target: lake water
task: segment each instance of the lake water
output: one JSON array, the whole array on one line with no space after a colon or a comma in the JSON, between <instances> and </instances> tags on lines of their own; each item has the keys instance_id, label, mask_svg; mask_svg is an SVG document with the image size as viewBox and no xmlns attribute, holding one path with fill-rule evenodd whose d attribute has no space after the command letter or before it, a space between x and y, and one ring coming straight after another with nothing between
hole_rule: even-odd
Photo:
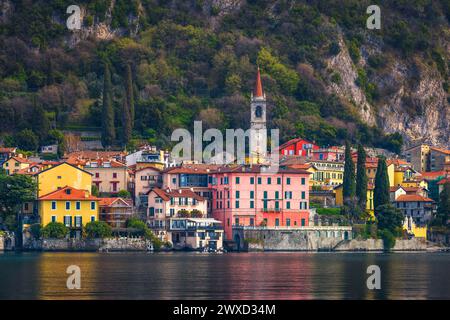
<instances>
[{"instance_id":1,"label":"lake water","mask_svg":"<svg viewBox=\"0 0 450 320\"><path fill-rule=\"evenodd\" d=\"M392 254L372 253L238 253L216 254L190 253L0 253L0 299L450 299L450 253L396 253ZM81 290L68 290L66 286L66 268L70 265L78 265L81 270ZM366 281L369 276L366 272L369 265L378 265L381 270L381 290L367 290Z\"/></svg>"}]
</instances>

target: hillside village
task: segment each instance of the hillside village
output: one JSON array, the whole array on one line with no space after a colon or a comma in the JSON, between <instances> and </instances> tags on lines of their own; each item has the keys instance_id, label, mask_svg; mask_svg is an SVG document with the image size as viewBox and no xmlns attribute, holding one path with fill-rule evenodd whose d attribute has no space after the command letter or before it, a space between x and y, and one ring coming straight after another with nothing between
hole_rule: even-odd
<instances>
[{"instance_id":1,"label":"hillside village","mask_svg":"<svg viewBox=\"0 0 450 320\"><path fill-rule=\"evenodd\" d=\"M215 164L192 161L175 162L169 151L144 144L131 151L108 148L96 150L77 150L61 154L58 145L42 146L38 154L25 153L14 147L0 147L2 205L0 227L4 235L20 232L16 247L41 238L60 238L71 239L117 237L148 237L158 248L212 251L237 250L262 241L255 232L298 230L315 236L319 244L330 238L334 244L353 239L381 238L388 248L393 246L396 239L436 239L439 233L443 245L449 245L448 231L450 203L450 150L423 144L405 149L399 156L386 150L351 145L321 146L307 137L300 137L284 142L276 151L279 156L278 172L268 174L265 170L273 164L267 150L266 97L258 70L248 109L250 126L257 134L250 136L250 147L244 163ZM54 154L53 160L45 160L45 154ZM22 185L23 192L14 188ZM7 197L13 198L9 203Z\"/></svg>"}]
</instances>

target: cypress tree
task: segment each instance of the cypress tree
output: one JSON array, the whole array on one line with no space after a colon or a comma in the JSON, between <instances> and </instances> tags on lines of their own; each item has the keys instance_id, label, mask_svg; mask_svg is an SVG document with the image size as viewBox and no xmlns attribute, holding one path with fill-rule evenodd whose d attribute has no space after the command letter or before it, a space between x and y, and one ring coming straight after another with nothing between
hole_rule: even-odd
<instances>
[{"instance_id":1,"label":"cypress tree","mask_svg":"<svg viewBox=\"0 0 450 320\"><path fill-rule=\"evenodd\" d=\"M34 133L38 136L39 140L39 143L42 144L46 142L46 139L51 126L50 122L45 112L45 111L41 105L37 104L36 99L35 95L32 102L34 103L31 121L31 127Z\"/></svg>"},{"instance_id":2,"label":"cypress tree","mask_svg":"<svg viewBox=\"0 0 450 320\"><path fill-rule=\"evenodd\" d=\"M384 157L379 157L376 175L375 179L374 200L374 206L376 214L379 206L385 205L390 203L389 188L389 178L388 178L386 162Z\"/></svg>"},{"instance_id":3,"label":"cypress tree","mask_svg":"<svg viewBox=\"0 0 450 320\"><path fill-rule=\"evenodd\" d=\"M366 155L364 148L360 143L358 147L357 171L356 176L356 194L358 201L359 207L364 211L366 207L367 197L367 178L365 165Z\"/></svg>"},{"instance_id":4,"label":"cypress tree","mask_svg":"<svg viewBox=\"0 0 450 320\"><path fill-rule=\"evenodd\" d=\"M132 73L130 64L127 64L126 69L126 94L127 104L129 109L131 124L131 131L134 125L135 113L134 98L134 94L132 78Z\"/></svg>"},{"instance_id":5,"label":"cypress tree","mask_svg":"<svg viewBox=\"0 0 450 320\"><path fill-rule=\"evenodd\" d=\"M351 149L350 145L348 141L346 141L345 150L345 161L343 181L343 194L344 202L346 199L353 198L355 195L355 168L351 155Z\"/></svg>"},{"instance_id":6,"label":"cypress tree","mask_svg":"<svg viewBox=\"0 0 450 320\"><path fill-rule=\"evenodd\" d=\"M438 207L437 212L437 216L441 225L447 225L447 222L450 216L450 183L448 180L444 185L444 187L441 193L440 192Z\"/></svg>"},{"instance_id":7,"label":"cypress tree","mask_svg":"<svg viewBox=\"0 0 450 320\"><path fill-rule=\"evenodd\" d=\"M102 120L102 143L104 147L108 147L112 145L114 141L115 137L114 116L114 112L112 104L112 92L111 75L109 66L106 62L104 68L104 78L103 97Z\"/></svg>"},{"instance_id":8,"label":"cypress tree","mask_svg":"<svg viewBox=\"0 0 450 320\"><path fill-rule=\"evenodd\" d=\"M122 125L123 133L122 142L125 147L128 143L131 137L132 130L131 117L130 111L128 105L127 99L125 98L123 102L122 117Z\"/></svg>"}]
</instances>

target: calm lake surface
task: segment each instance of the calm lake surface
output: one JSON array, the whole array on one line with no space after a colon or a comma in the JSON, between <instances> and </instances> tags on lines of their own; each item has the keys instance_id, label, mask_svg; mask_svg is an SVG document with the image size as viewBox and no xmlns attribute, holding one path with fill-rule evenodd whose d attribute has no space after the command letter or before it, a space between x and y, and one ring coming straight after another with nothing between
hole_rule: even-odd
<instances>
[{"instance_id":1,"label":"calm lake surface","mask_svg":"<svg viewBox=\"0 0 450 320\"><path fill-rule=\"evenodd\" d=\"M450 253L396 253L392 254L370 253L238 253L216 254L190 253L0 253L0 299L450 299ZM66 286L66 268L70 265L78 265L81 269L81 290L68 290ZM369 265L378 265L381 270L381 290L368 290L366 284L368 276L366 270Z\"/></svg>"}]
</instances>

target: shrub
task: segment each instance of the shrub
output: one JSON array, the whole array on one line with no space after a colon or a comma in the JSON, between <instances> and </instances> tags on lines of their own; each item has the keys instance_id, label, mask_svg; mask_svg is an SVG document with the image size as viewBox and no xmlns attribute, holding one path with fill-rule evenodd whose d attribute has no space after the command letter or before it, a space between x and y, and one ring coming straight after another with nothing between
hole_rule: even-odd
<instances>
[{"instance_id":1,"label":"shrub","mask_svg":"<svg viewBox=\"0 0 450 320\"><path fill-rule=\"evenodd\" d=\"M159 238L154 235L154 234L147 226L144 222L138 219L134 218L131 218L127 220L127 228L130 228L137 229L139 234L145 238L150 240L152 243L155 250L159 250L162 247L163 243Z\"/></svg>"},{"instance_id":2,"label":"shrub","mask_svg":"<svg viewBox=\"0 0 450 320\"><path fill-rule=\"evenodd\" d=\"M203 216L202 212L200 210L194 209L190 212L190 216L193 218L202 218Z\"/></svg>"},{"instance_id":3,"label":"shrub","mask_svg":"<svg viewBox=\"0 0 450 320\"><path fill-rule=\"evenodd\" d=\"M43 238L51 238L62 239L66 237L69 232L69 230L63 223L55 222L51 222L41 229L41 234Z\"/></svg>"},{"instance_id":4,"label":"shrub","mask_svg":"<svg viewBox=\"0 0 450 320\"><path fill-rule=\"evenodd\" d=\"M41 225L37 223L38 224L32 224L30 227L29 231L33 238L38 239L40 238L42 234L42 230Z\"/></svg>"},{"instance_id":5,"label":"shrub","mask_svg":"<svg viewBox=\"0 0 450 320\"><path fill-rule=\"evenodd\" d=\"M395 245L396 239L395 237L389 230L385 229L379 232L380 237L383 239L384 250L386 251L390 251Z\"/></svg>"},{"instance_id":6,"label":"shrub","mask_svg":"<svg viewBox=\"0 0 450 320\"><path fill-rule=\"evenodd\" d=\"M126 190L120 190L117 195L118 197L125 198L130 198L131 196L130 192Z\"/></svg>"},{"instance_id":7,"label":"shrub","mask_svg":"<svg viewBox=\"0 0 450 320\"><path fill-rule=\"evenodd\" d=\"M112 229L111 228L106 222L100 221L94 221L86 224L85 229L86 234L88 238L105 238L110 237L112 233Z\"/></svg>"}]
</instances>

